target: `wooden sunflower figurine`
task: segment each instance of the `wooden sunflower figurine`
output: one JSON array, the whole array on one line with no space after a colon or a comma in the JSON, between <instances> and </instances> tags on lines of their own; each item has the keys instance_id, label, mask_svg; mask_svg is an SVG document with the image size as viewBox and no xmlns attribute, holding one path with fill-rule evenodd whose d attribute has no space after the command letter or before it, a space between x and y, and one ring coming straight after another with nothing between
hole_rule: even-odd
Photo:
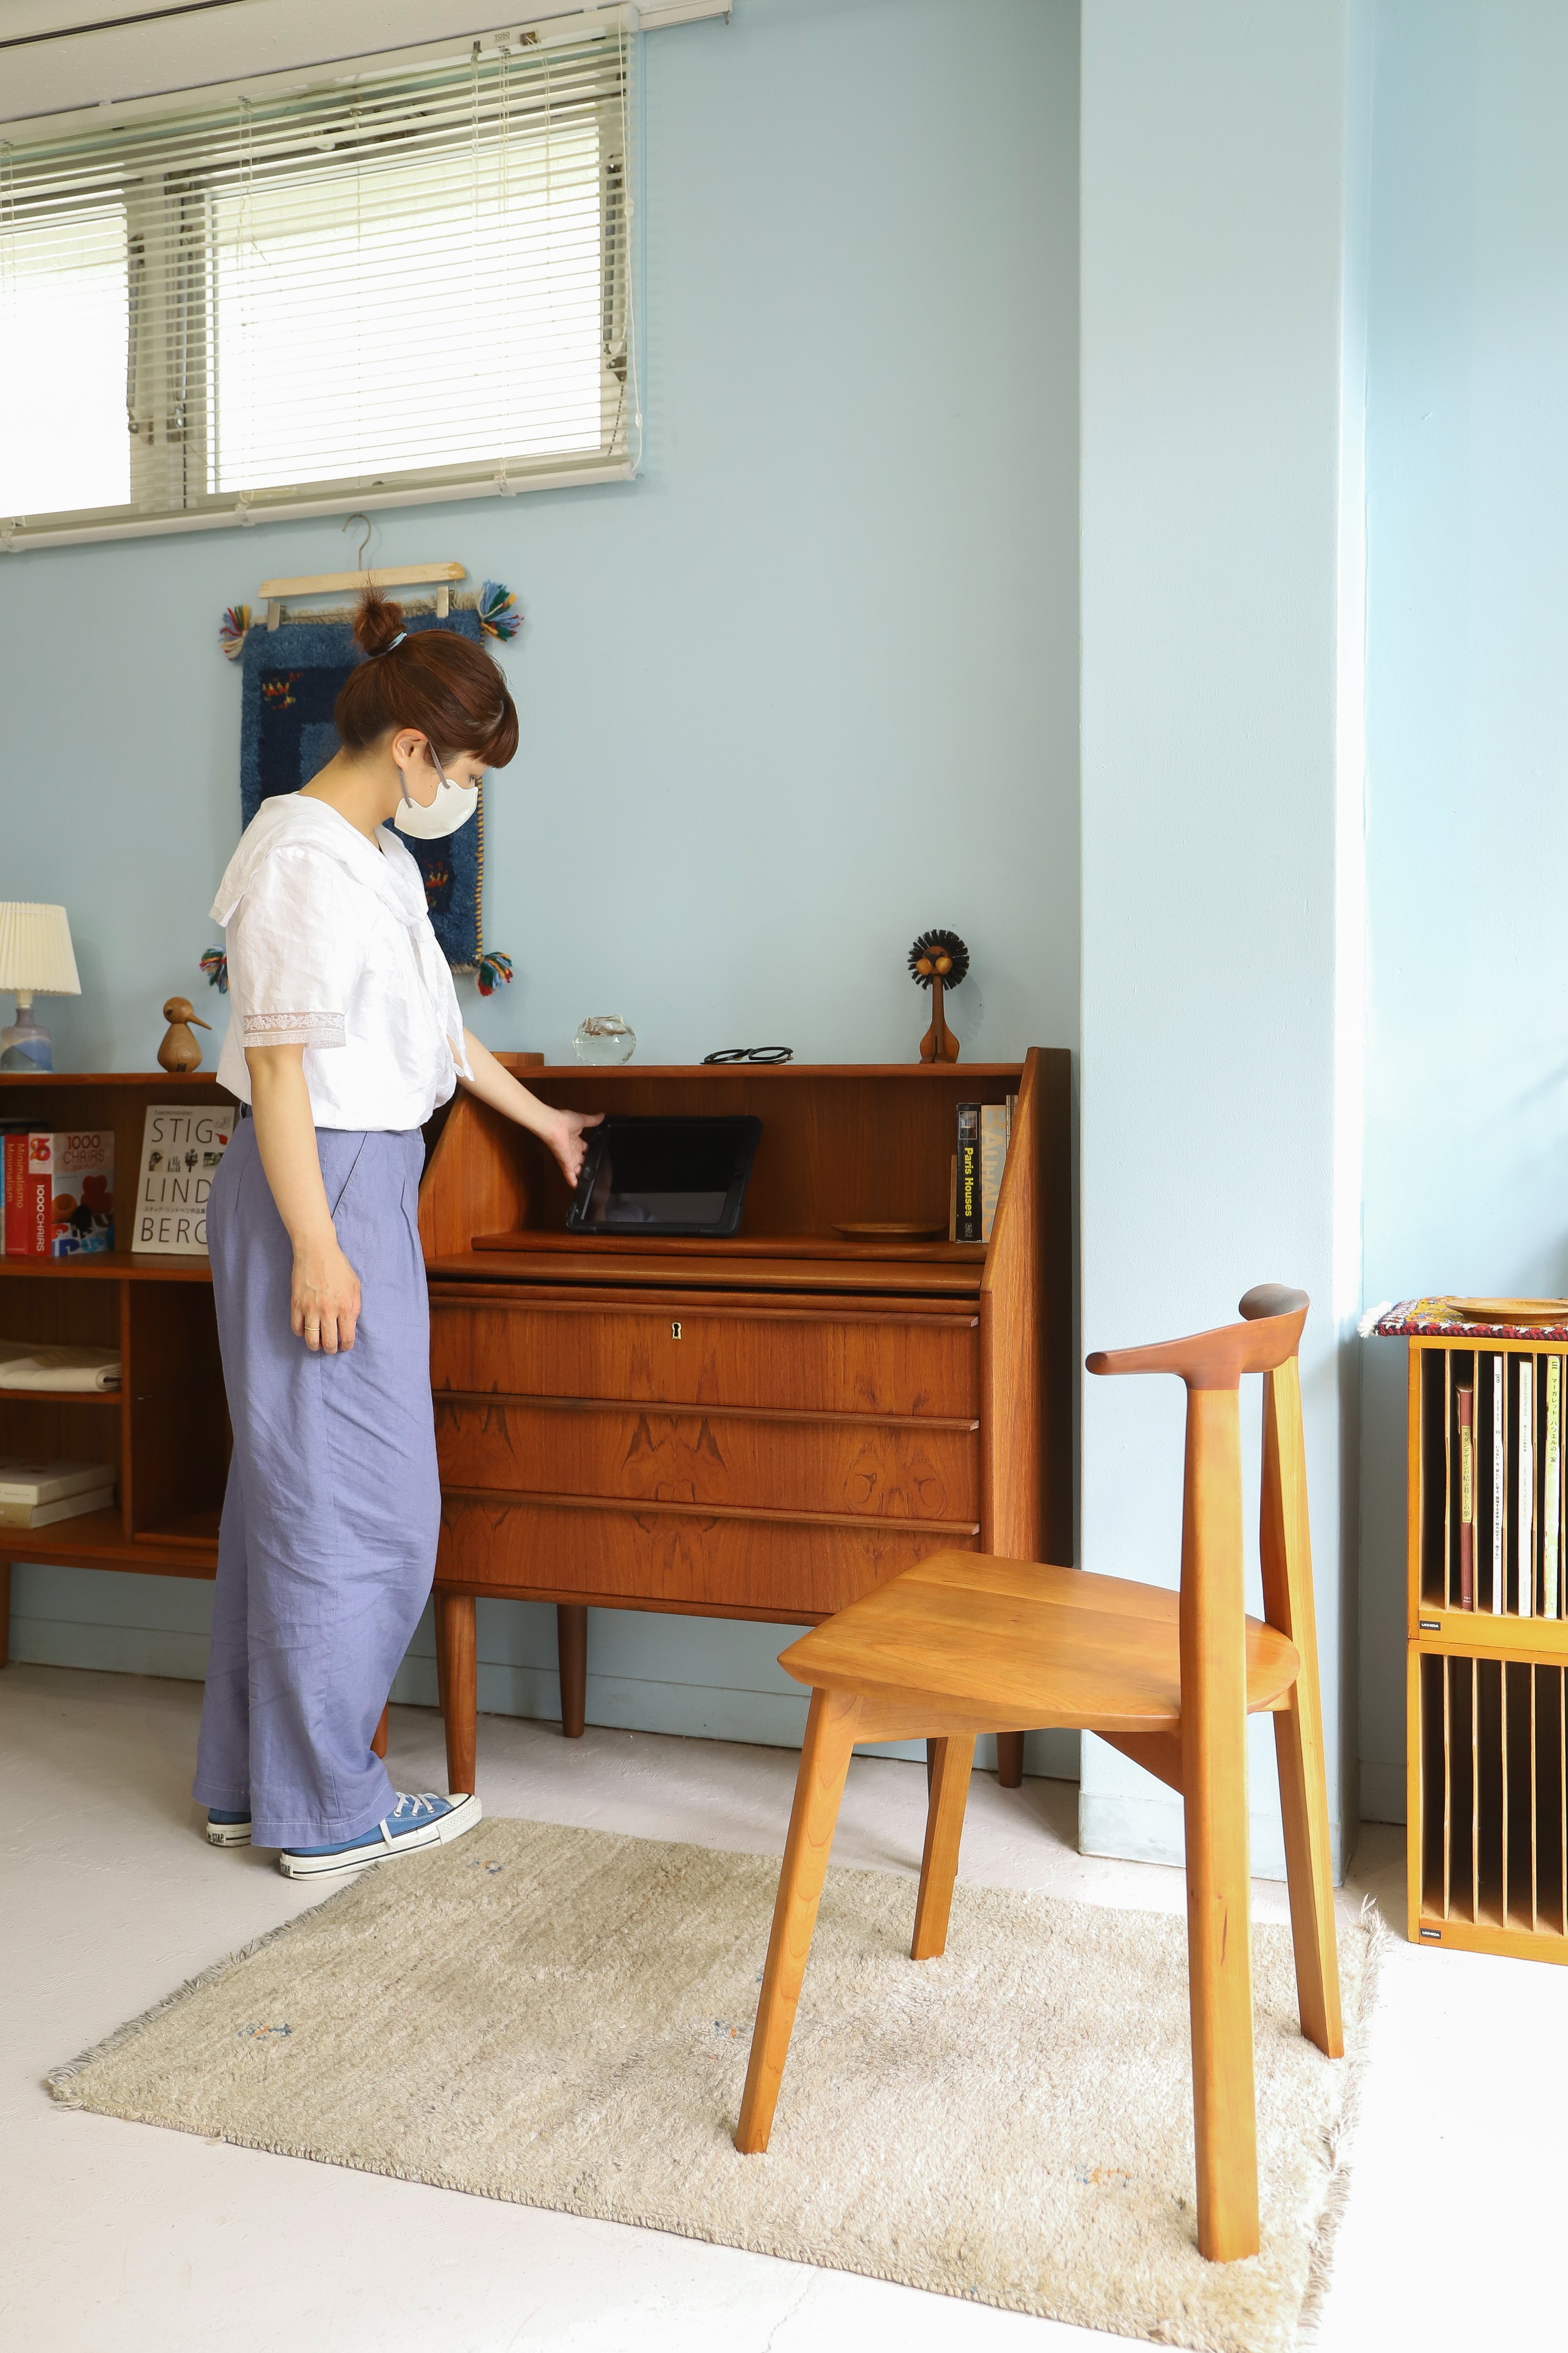
<instances>
[{"instance_id":1,"label":"wooden sunflower figurine","mask_svg":"<svg viewBox=\"0 0 1568 2353\"><path fill-rule=\"evenodd\" d=\"M960 1050L959 1042L946 1026L943 1005L943 991L961 985L969 968L969 951L958 934L945 930L931 930L919 934L909 954L909 969L917 985L932 990L932 1020L920 1046L922 1061L957 1061Z\"/></svg>"}]
</instances>

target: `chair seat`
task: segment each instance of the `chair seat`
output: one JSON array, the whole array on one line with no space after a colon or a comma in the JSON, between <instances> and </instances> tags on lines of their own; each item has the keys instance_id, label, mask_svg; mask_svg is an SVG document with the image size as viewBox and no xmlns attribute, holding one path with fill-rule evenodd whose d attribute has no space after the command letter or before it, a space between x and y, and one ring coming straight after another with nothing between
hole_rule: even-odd
<instances>
[{"instance_id":1,"label":"chair seat","mask_svg":"<svg viewBox=\"0 0 1568 2353\"><path fill-rule=\"evenodd\" d=\"M1166 1588L1058 1567L951 1550L934 1554L816 1628L781 1654L781 1665L801 1683L963 1715L990 1729L1057 1726L1140 1733L1174 1730L1181 1721L1178 1594ZM1300 1670L1299 1652L1284 1633L1250 1616L1246 1620L1247 1704L1249 1714L1282 1705Z\"/></svg>"}]
</instances>

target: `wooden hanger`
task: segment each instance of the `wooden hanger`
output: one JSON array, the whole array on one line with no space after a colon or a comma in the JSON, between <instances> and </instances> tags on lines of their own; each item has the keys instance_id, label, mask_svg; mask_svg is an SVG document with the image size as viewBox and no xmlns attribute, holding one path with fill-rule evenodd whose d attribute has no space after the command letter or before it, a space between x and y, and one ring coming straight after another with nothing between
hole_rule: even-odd
<instances>
[{"instance_id":1,"label":"wooden hanger","mask_svg":"<svg viewBox=\"0 0 1568 2353\"><path fill-rule=\"evenodd\" d=\"M449 617L450 585L466 577L465 566L458 562L373 569L272 579L261 583L258 595L266 603L266 625L269 632L278 629L283 617L283 599L306 596L359 590L367 586L384 587L436 585L435 614L441 619ZM359 553L362 563L373 532L369 518L362 512L346 517L342 529L358 520L366 526Z\"/></svg>"},{"instance_id":2,"label":"wooden hanger","mask_svg":"<svg viewBox=\"0 0 1568 2353\"><path fill-rule=\"evenodd\" d=\"M435 606L437 617L448 617L450 585L467 577L464 565L455 562L271 579L262 582L258 595L266 601L266 627L275 632L283 618L283 599L335 592L356 591L368 585L388 587L437 584Z\"/></svg>"}]
</instances>

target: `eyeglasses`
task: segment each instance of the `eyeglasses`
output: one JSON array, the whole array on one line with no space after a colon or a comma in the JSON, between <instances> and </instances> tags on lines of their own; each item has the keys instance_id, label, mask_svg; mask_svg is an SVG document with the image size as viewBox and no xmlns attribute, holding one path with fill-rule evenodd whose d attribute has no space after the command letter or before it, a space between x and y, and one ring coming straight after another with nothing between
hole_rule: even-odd
<instances>
[{"instance_id":1,"label":"eyeglasses","mask_svg":"<svg viewBox=\"0 0 1568 2353\"><path fill-rule=\"evenodd\" d=\"M742 1063L781 1064L792 1061L794 1050L786 1047L723 1050L710 1053L703 1058L703 1065Z\"/></svg>"}]
</instances>

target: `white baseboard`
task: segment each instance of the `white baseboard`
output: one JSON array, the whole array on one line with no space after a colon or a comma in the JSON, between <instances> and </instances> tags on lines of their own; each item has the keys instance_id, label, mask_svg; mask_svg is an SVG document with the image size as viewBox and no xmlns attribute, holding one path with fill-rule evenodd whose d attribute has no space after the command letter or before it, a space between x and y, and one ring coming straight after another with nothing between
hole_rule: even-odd
<instances>
[{"instance_id":1,"label":"white baseboard","mask_svg":"<svg viewBox=\"0 0 1568 2353\"><path fill-rule=\"evenodd\" d=\"M1180 1800L1142 1797L1133 1794L1080 1791L1079 1809L1079 1844L1080 1852L1109 1858L1152 1862L1180 1867L1184 1866L1184 1838ZM1251 1875L1259 1878L1283 1881L1286 1872L1282 1833L1277 1811L1251 1816L1249 1826ZM1343 1883L1345 1860L1341 1824L1331 1822L1331 1853L1334 1884Z\"/></svg>"}]
</instances>

